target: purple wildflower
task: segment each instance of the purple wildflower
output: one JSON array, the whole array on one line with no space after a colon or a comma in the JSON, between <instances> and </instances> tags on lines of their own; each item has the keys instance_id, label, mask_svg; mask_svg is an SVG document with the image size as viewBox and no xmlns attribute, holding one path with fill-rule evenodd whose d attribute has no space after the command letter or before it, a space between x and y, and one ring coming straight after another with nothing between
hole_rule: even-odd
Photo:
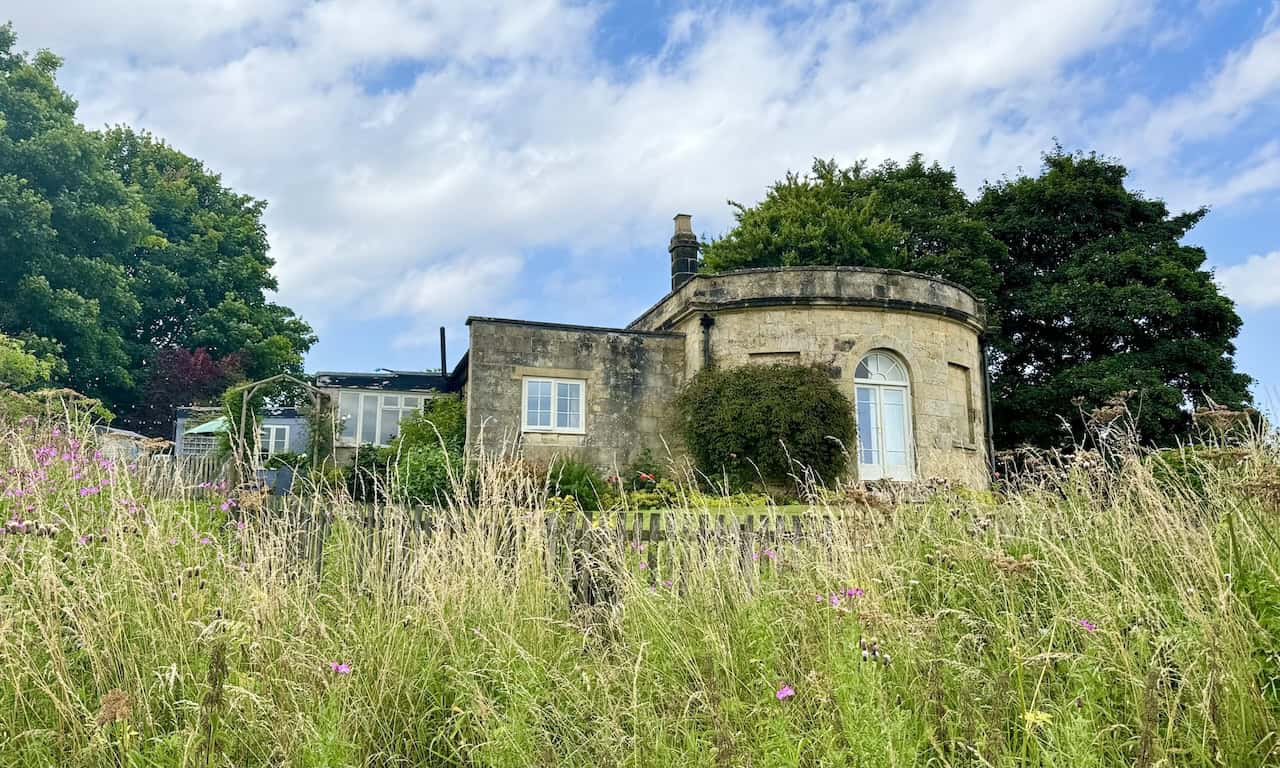
<instances>
[{"instance_id":1,"label":"purple wildflower","mask_svg":"<svg viewBox=\"0 0 1280 768\"><path fill-rule=\"evenodd\" d=\"M1096 632L1098 628L1095 624L1086 619L1080 619L1076 622L1088 632Z\"/></svg>"},{"instance_id":2,"label":"purple wildflower","mask_svg":"<svg viewBox=\"0 0 1280 768\"><path fill-rule=\"evenodd\" d=\"M865 596L865 590L855 587L849 587L844 591L845 596L852 598Z\"/></svg>"},{"instance_id":3,"label":"purple wildflower","mask_svg":"<svg viewBox=\"0 0 1280 768\"><path fill-rule=\"evenodd\" d=\"M348 663L335 661L330 661L329 665L331 672L341 675L345 675L350 674L351 668Z\"/></svg>"},{"instance_id":4,"label":"purple wildflower","mask_svg":"<svg viewBox=\"0 0 1280 768\"><path fill-rule=\"evenodd\" d=\"M793 687L787 684L783 684L777 691L775 694L775 698L779 701L783 701L792 697L795 695L795 691Z\"/></svg>"}]
</instances>

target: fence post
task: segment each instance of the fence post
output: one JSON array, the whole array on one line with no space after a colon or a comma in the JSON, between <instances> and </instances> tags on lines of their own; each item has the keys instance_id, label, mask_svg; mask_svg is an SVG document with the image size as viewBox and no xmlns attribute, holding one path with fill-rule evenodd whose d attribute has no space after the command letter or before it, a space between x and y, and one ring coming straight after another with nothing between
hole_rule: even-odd
<instances>
[{"instance_id":1,"label":"fence post","mask_svg":"<svg viewBox=\"0 0 1280 768\"><path fill-rule=\"evenodd\" d=\"M649 542L647 548L646 562L649 572L649 576L651 584L657 582L657 568L658 564L657 549L659 544L658 539L658 533L660 520L660 516L655 513L650 513L649 518Z\"/></svg>"}]
</instances>

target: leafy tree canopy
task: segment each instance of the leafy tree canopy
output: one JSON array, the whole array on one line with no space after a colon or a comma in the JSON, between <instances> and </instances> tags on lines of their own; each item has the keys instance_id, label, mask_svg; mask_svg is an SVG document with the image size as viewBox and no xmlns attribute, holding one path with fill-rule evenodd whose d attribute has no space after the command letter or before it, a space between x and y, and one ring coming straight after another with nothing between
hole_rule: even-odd
<instances>
[{"instance_id":1,"label":"leafy tree canopy","mask_svg":"<svg viewBox=\"0 0 1280 768\"><path fill-rule=\"evenodd\" d=\"M1182 238L1207 212L1205 208L1172 216L1165 203L1125 188L1125 166L1094 154L1068 154L1057 148L1046 156L1039 177L1021 176L985 186L974 210L1008 249L994 264L1003 281L1001 297L994 305L1002 330L993 340L993 419L997 443L1050 445L1064 436L1058 414L1098 407L1119 392L1133 391L1130 405L1144 439L1167 443L1188 425L1188 405L1204 405L1208 399L1236 408L1249 401L1250 377L1235 370L1233 341L1242 324L1231 300L1220 293L1205 265L1205 250L1182 243Z\"/></svg>"},{"instance_id":2,"label":"leafy tree canopy","mask_svg":"<svg viewBox=\"0 0 1280 768\"><path fill-rule=\"evenodd\" d=\"M735 209L736 227L722 239L703 244L703 269L714 272L753 267L820 265L880 267L918 272L956 280L986 300L993 298L999 282L991 264L1005 249L972 214L972 206L958 186L954 172L935 164L927 165L917 153L903 166L889 160L871 169L863 161L842 169L833 161L816 160L809 175L789 174L769 190L764 200L753 208L730 202Z\"/></svg>"},{"instance_id":3,"label":"leafy tree canopy","mask_svg":"<svg viewBox=\"0 0 1280 768\"><path fill-rule=\"evenodd\" d=\"M25 345L19 340L0 334L0 390L23 390L49 382L55 367L54 361L48 358L42 358L26 350Z\"/></svg>"},{"instance_id":4,"label":"leafy tree canopy","mask_svg":"<svg viewBox=\"0 0 1280 768\"><path fill-rule=\"evenodd\" d=\"M309 326L287 309L266 299L275 286L262 218L265 203L232 191L202 164L148 135L121 126L102 133L87 130L75 121L76 102L54 82L60 59L45 50L32 56L16 52L12 27L0 26L0 331L23 340L29 351L58 359L53 381L100 398L116 412L136 413L153 372L152 364L162 350L204 348L217 359L236 354L245 374L252 378L302 370L302 355L316 340Z\"/></svg>"}]
</instances>

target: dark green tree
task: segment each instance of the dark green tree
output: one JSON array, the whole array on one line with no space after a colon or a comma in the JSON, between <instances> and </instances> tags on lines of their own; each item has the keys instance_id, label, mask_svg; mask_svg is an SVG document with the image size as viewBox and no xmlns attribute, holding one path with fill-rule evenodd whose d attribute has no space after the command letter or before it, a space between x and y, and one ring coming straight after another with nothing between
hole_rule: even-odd
<instances>
[{"instance_id":1,"label":"dark green tree","mask_svg":"<svg viewBox=\"0 0 1280 768\"><path fill-rule=\"evenodd\" d=\"M117 126L102 137L108 164L130 188L138 190L156 234L143 240L120 258L132 277L140 316L128 339L136 349L135 363L143 366L157 348L205 348L214 357L237 355L248 379L257 379L283 372L301 374L303 353L316 341L310 327L287 308L267 300L267 294L277 288L262 218L266 203L232 191L202 164L148 134Z\"/></svg>"},{"instance_id":2,"label":"dark green tree","mask_svg":"<svg viewBox=\"0 0 1280 768\"><path fill-rule=\"evenodd\" d=\"M149 233L146 208L137 193L130 189L107 167L101 138L75 122L76 103L56 86L54 77L61 60L45 50L30 57L13 51L15 39L11 26L0 26L0 330L25 341L29 350L59 359L57 382L113 403L131 397L138 384L120 328L137 322L140 307L129 286L130 278L118 259Z\"/></svg>"},{"instance_id":3,"label":"dark green tree","mask_svg":"<svg viewBox=\"0 0 1280 768\"><path fill-rule=\"evenodd\" d=\"M1126 169L1118 162L1091 154L1068 154L1057 148L1045 156L1043 172L1037 177L1021 176L985 186L975 210L1008 250L995 264L1004 281L1000 298L995 304L1001 330L994 343L992 386L995 436L999 445L1053 445L1065 438L1060 417L1099 406L1119 392L1133 392L1129 405L1145 441L1169 442L1187 426L1190 406L1214 402L1236 408L1248 402L1250 377L1235 370L1233 341L1242 324L1231 300L1220 293L1205 265L1204 249L1184 244L1181 239L1207 213L1205 208L1172 216L1165 203L1125 188Z\"/></svg>"},{"instance_id":4,"label":"dark green tree","mask_svg":"<svg viewBox=\"0 0 1280 768\"><path fill-rule=\"evenodd\" d=\"M232 191L200 163L147 134L120 127L101 134L87 130L75 120L76 102L57 87L55 76L61 60L45 50L32 56L17 52L11 26L0 26L0 331L23 341L28 351L55 359L54 381L101 399L116 413L137 412L150 376L150 364L163 350L204 348L219 359L235 354L248 378L259 378L282 372L301 373L302 355L316 340L309 326L286 308L267 300L275 286L262 218L265 203Z\"/></svg>"},{"instance_id":5,"label":"dark green tree","mask_svg":"<svg viewBox=\"0 0 1280 768\"><path fill-rule=\"evenodd\" d=\"M1005 252L1003 247L972 214L972 206L958 186L954 172L935 163L927 166L918 153L902 166L889 160L871 169L864 161L842 169L833 161L816 160L807 176L790 173L769 190L764 201L750 208L734 202L736 225L724 238L703 244L703 268L712 272L752 267L811 265L865 266L905 270L947 278L961 283L986 300L993 299L999 282L991 264Z\"/></svg>"}]
</instances>

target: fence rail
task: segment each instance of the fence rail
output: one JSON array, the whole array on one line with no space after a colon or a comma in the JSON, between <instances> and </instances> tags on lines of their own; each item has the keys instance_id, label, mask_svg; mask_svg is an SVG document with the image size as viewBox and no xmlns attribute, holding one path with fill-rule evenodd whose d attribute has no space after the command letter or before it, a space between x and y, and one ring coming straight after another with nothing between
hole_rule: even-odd
<instances>
[{"instance_id":1,"label":"fence rail","mask_svg":"<svg viewBox=\"0 0 1280 768\"><path fill-rule=\"evenodd\" d=\"M851 528L838 517L823 512L778 514L762 509L760 513L691 512L680 510L662 510L596 513L542 514L541 527L546 569L573 583L581 582L591 563L617 559L622 552L636 553L653 581L693 553L734 552L746 568L769 564L776 558L776 548L785 543L827 544L850 534ZM498 541L497 555L512 554L523 546L537 522L476 521L423 508L393 509L370 507L355 515L343 515L342 522L357 532L356 562L361 574L374 560L390 568L389 563L401 561L404 552L434 537L454 537L477 525ZM269 498L259 510L237 509L232 515L239 520L273 525L288 535L288 559L321 577L336 517L321 510L300 508L294 500Z\"/></svg>"},{"instance_id":2,"label":"fence rail","mask_svg":"<svg viewBox=\"0 0 1280 768\"><path fill-rule=\"evenodd\" d=\"M139 459L142 482L149 492L155 495L167 497L183 496L203 484L211 485L227 480L228 460L212 456L179 456L162 454L149 456Z\"/></svg>"}]
</instances>

